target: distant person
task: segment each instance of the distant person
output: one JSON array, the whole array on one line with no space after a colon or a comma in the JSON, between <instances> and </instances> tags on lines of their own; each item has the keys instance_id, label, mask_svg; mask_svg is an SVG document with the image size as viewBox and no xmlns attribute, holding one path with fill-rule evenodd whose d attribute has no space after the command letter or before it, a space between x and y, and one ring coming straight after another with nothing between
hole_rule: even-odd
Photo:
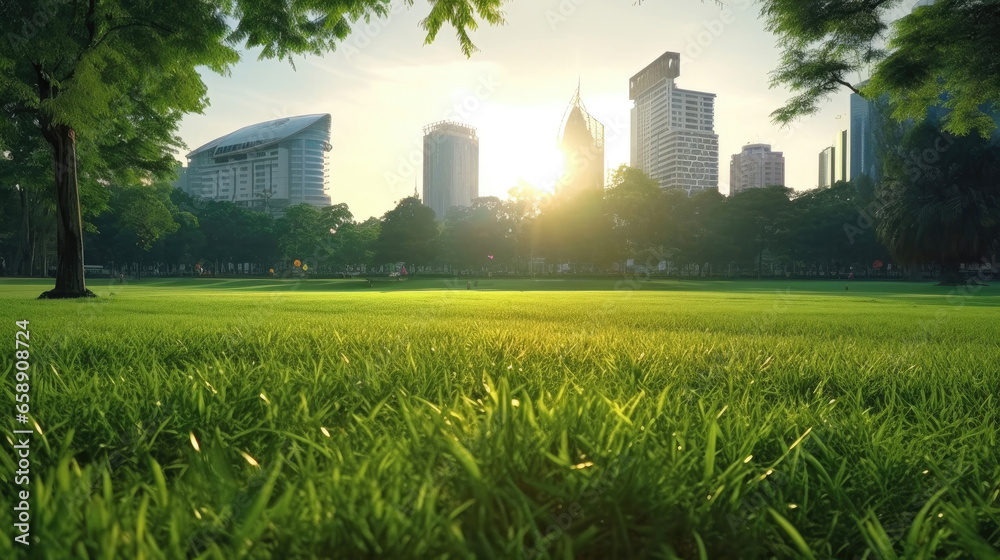
<instances>
[{"instance_id":1,"label":"distant person","mask_svg":"<svg viewBox=\"0 0 1000 560\"><path fill-rule=\"evenodd\" d=\"M4 258L0 256L0 276L6 276L6 263Z\"/></svg>"},{"instance_id":2,"label":"distant person","mask_svg":"<svg viewBox=\"0 0 1000 560\"><path fill-rule=\"evenodd\" d=\"M471 282L467 281L467 290L470 289L471 289Z\"/></svg>"},{"instance_id":3,"label":"distant person","mask_svg":"<svg viewBox=\"0 0 1000 560\"><path fill-rule=\"evenodd\" d=\"M474 283L474 287L478 287L478 281L477 279Z\"/></svg>"},{"instance_id":4,"label":"distant person","mask_svg":"<svg viewBox=\"0 0 1000 560\"><path fill-rule=\"evenodd\" d=\"M123 284L124 280L124 276L123 273L120 273L119 276L119 283L122 284Z\"/></svg>"}]
</instances>

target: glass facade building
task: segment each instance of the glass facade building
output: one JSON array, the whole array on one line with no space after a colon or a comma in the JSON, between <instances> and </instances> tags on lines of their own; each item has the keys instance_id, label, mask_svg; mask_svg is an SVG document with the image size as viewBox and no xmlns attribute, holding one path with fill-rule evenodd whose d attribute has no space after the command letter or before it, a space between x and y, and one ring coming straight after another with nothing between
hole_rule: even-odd
<instances>
[{"instance_id":1,"label":"glass facade building","mask_svg":"<svg viewBox=\"0 0 1000 560\"><path fill-rule=\"evenodd\" d=\"M874 180L879 179L881 162L876 159L876 129L877 124L874 104L853 92L850 96L850 124L849 153L850 169L849 176L852 181L863 174ZM860 88L866 85L867 81L859 83L856 87Z\"/></svg>"}]
</instances>

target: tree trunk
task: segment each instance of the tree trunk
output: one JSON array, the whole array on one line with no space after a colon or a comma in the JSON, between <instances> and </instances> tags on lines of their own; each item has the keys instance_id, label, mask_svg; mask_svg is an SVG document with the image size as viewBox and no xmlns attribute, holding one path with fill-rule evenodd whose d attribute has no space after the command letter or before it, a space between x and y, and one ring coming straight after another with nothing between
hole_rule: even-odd
<instances>
[{"instance_id":1,"label":"tree trunk","mask_svg":"<svg viewBox=\"0 0 1000 560\"><path fill-rule=\"evenodd\" d=\"M86 288L84 277L84 259L81 212L76 167L75 140L75 131L67 125L46 122L43 126L43 134L54 150L55 179L57 194L57 263L55 288L40 295L40 299L95 297L95 294Z\"/></svg>"},{"instance_id":2,"label":"tree trunk","mask_svg":"<svg viewBox=\"0 0 1000 560\"><path fill-rule=\"evenodd\" d=\"M24 185L20 185L19 194L22 218L19 248L12 264L12 270L15 275L30 276L30 232L29 209L27 191Z\"/></svg>"}]
</instances>

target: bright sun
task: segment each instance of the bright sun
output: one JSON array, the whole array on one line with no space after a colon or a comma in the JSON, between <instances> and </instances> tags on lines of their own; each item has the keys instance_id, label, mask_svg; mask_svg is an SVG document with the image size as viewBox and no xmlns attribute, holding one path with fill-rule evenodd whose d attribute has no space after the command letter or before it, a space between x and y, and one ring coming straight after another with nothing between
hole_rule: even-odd
<instances>
[{"instance_id":1,"label":"bright sun","mask_svg":"<svg viewBox=\"0 0 1000 560\"><path fill-rule=\"evenodd\" d=\"M480 142L480 196L494 195L504 199L508 190L522 181L528 182L540 191L552 193L564 167L563 155L556 145L558 121L561 116L557 106L540 106L496 108L477 120L476 127Z\"/></svg>"}]
</instances>

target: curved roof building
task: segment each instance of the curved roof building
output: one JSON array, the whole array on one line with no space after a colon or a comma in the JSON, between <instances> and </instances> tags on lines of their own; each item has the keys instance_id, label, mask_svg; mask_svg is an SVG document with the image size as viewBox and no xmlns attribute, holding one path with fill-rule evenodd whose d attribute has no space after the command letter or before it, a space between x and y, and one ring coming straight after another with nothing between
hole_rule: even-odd
<instances>
[{"instance_id":1,"label":"curved roof building","mask_svg":"<svg viewBox=\"0 0 1000 560\"><path fill-rule=\"evenodd\" d=\"M330 205L330 197L325 193L326 173L326 154L331 148L330 141L331 114L314 114L283 118L247 126L208 142L187 154L188 167L184 169L177 186L192 195L213 200L226 200L242 206L281 215L289 205L307 203L321 207Z\"/></svg>"},{"instance_id":2,"label":"curved roof building","mask_svg":"<svg viewBox=\"0 0 1000 560\"><path fill-rule=\"evenodd\" d=\"M604 126L587 112L580 97L580 89L579 85L562 120L558 144L563 153L565 162L563 175L556 186L557 193L565 191L574 192L585 189L604 189Z\"/></svg>"}]
</instances>

